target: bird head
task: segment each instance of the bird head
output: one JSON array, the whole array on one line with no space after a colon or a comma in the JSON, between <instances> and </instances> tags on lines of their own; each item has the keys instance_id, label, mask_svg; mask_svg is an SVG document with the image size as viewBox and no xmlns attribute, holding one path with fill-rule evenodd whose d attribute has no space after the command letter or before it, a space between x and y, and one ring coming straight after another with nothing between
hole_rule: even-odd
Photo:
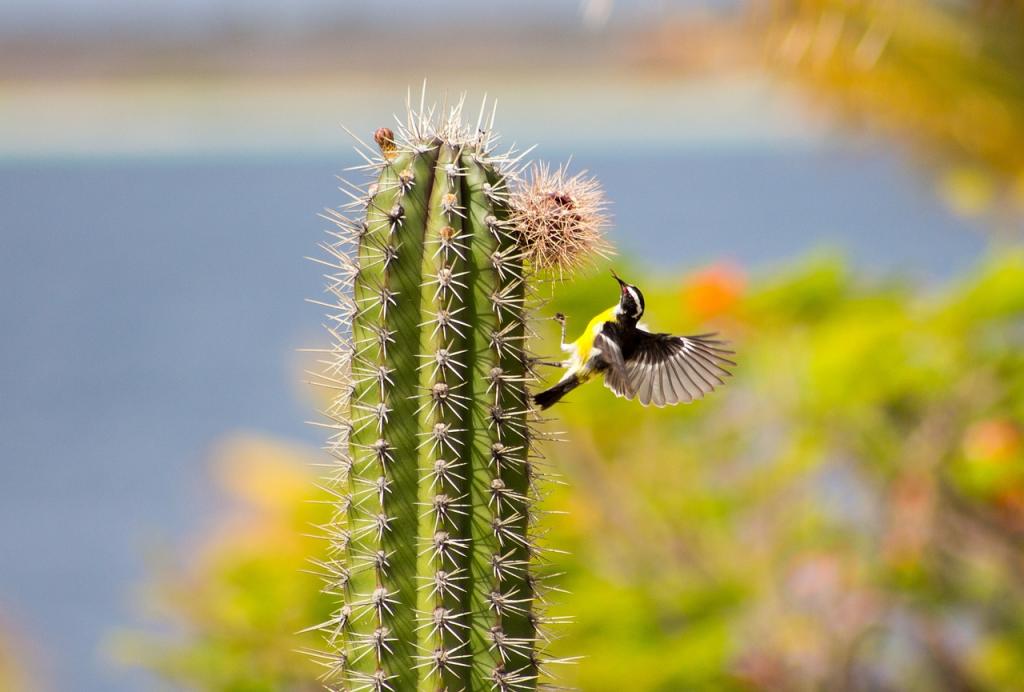
<instances>
[{"instance_id":1,"label":"bird head","mask_svg":"<svg viewBox=\"0 0 1024 692\"><path fill-rule=\"evenodd\" d=\"M638 320L643 315L645 307L644 297L640 290L635 286L623 281L612 269L611 273L619 284L620 288L620 299L617 311L619 315L624 315L634 320Z\"/></svg>"}]
</instances>

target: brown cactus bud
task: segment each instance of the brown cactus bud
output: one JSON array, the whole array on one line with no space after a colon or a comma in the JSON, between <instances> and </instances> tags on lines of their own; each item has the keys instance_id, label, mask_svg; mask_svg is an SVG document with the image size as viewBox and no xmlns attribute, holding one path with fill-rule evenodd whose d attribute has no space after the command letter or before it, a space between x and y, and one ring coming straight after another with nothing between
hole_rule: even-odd
<instances>
[{"instance_id":1,"label":"brown cactus bud","mask_svg":"<svg viewBox=\"0 0 1024 692\"><path fill-rule=\"evenodd\" d=\"M385 158L389 160L394 158L397 153L397 146L394 139L394 133L390 128L382 127L376 130L373 136L375 141L380 148Z\"/></svg>"}]
</instances>

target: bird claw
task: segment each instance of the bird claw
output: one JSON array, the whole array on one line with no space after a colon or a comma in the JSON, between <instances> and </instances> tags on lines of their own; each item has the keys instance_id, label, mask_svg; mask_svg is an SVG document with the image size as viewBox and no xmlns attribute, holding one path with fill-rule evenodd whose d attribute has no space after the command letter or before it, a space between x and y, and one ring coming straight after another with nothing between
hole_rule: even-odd
<instances>
[{"instance_id":1,"label":"bird claw","mask_svg":"<svg viewBox=\"0 0 1024 692\"><path fill-rule=\"evenodd\" d=\"M562 324L566 323L566 317L564 313L559 312L554 315L553 319L558 322Z\"/></svg>"}]
</instances>

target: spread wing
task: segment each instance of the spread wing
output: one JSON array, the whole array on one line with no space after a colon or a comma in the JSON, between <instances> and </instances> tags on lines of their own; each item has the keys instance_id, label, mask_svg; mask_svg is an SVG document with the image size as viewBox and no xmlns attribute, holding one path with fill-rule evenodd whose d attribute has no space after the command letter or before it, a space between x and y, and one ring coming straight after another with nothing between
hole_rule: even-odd
<instances>
[{"instance_id":1,"label":"spread wing","mask_svg":"<svg viewBox=\"0 0 1024 692\"><path fill-rule=\"evenodd\" d=\"M640 330L637 344L628 361L624 362L621 369L625 377L613 376L613 369L609 370L604 383L618 395L631 399L635 397L644 405L664 406L691 402L702 397L724 382L723 378L732 374L725 368L736 364L728 358L733 352L725 348L725 342L714 338L715 333L690 336L677 336Z\"/></svg>"},{"instance_id":2,"label":"spread wing","mask_svg":"<svg viewBox=\"0 0 1024 692\"><path fill-rule=\"evenodd\" d=\"M596 335L594 342L594 348L600 350L602 360L607 366L603 383L619 396L633 397L626 392L631 392L627 370L622 351L617 341L603 330Z\"/></svg>"}]
</instances>

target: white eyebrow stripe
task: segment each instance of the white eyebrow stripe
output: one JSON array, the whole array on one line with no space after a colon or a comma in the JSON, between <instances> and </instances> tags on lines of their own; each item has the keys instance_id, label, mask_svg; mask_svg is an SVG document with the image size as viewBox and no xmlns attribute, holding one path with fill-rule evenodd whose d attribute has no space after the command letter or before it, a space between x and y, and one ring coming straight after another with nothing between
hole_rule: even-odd
<instances>
[{"instance_id":1,"label":"white eyebrow stripe","mask_svg":"<svg viewBox=\"0 0 1024 692\"><path fill-rule=\"evenodd\" d=\"M642 311L643 306L637 291L634 286L627 286L627 290L632 298L636 306L636 311L631 317L638 318L642 314L643 310Z\"/></svg>"}]
</instances>

